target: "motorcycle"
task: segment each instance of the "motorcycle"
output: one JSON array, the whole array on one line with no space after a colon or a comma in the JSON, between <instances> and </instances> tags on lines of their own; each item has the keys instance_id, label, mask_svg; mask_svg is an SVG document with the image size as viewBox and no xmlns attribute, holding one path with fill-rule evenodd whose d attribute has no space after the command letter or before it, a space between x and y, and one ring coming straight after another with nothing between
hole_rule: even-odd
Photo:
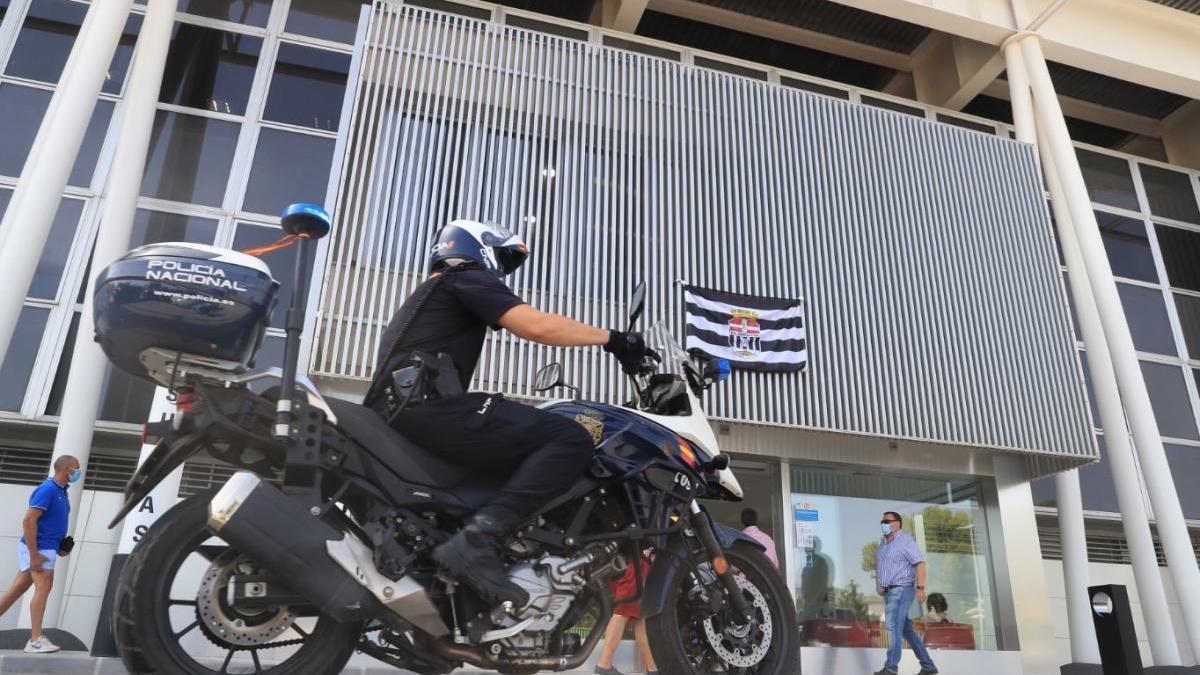
<instances>
[{"instance_id":1,"label":"motorcycle","mask_svg":"<svg viewBox=\"0 0 1200 675\"><path fill-rule=\"evenodd\" d=\"M252 368L279 287L264 262L241 253L183 243L156 244L135 249L99 275L94 298L97 339L115 366L170 388L178 408L173 418L145 428L156 448L130 479L114 527L169 473L200 452L239 469L223 486L184 499L151 526L125 563L114 598L112 626L119 653L130 672L208 674L244 669L278 674L339 673L355 650L417 674L447 673L465 664L508 674L582 667L596 647L617 604L638 601L660 672L782 675L797 672L798 632L789 588L753 538L713 522L699 498L738 500L743 496L700 406L703 392L728 375L728 363L683 351L661 322L646 333L659 358L648 358L629 375L635 398L622 406L570 398L550 401L540 407L579 423L594 440L594 464L567 491L527 519L501 548L511 579L529 594L525 606L491 606L433 564L430 553L500 488L505 477L473 474L404 438L370 408L323 395L296 370L304 315L305 265L310 245L330 230L329 216L317 206L293 205L283 213L284 238L299 243L283 368ZM549 364L534 379L538 392L566 387L559 364ZM645 287L639 283L629 302L631 327L641 316ZM636 593L614 598L612 585L630 569ZM280 385L261 393L250 384L276 380Z\"/></svg>"}]
</instances>

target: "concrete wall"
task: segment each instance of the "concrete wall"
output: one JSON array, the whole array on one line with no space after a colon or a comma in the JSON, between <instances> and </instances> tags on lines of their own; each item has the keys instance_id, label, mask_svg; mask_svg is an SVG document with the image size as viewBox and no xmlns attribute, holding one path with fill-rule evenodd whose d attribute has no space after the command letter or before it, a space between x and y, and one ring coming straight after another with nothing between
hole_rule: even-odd
<instances>
[{"instance_id":1,"label":"concrete wall","mask_svg":"<svg viewBox=\"0 0 1200 675\"><path fill-rule=\"evenodd\" d=\"M1137 591L1131 566L1125 565L1091 563L1089 567L1090 585L1117 584L1126 586L1131 600L1131 610L1138 638L1138 642L1143 663L1147 666L1153 665ZM1069 639L1062 565L1060 561L1043 560L1053 616L1056 643L1061 664L1070 662ZM1159 571L1166 592L1171 619L1184 663L1191 663L1177 597L1167 568L1160 566Z\"/></svg>"}]
</instances>

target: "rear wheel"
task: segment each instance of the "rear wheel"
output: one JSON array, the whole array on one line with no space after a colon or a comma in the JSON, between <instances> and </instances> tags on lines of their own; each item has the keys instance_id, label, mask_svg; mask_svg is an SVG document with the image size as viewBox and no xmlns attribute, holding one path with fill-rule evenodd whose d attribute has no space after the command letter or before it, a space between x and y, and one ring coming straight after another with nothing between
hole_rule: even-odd
<instances>
[{"instance_id":1,"label":"rear wheel","mask_svg":"<svg viewBox=\"0 0 1200 675\"><path fill-rule=\"evenodd\" d=\"M253 561L206 530L207 506L215 490L192 496L167 512L152 526L129 558L120 577L114 600L113 630L119 653L130 673L178 673L192 675L269 672L273 675L296 675L340 672L357 645L363 628L359 623L343 624L302 608L274 605L263 608L246 608L229 604L226 592L230 576L264 573Z\"/></svg>"},{"instance_id":2,"label":"rear wheel","mask_svg":"<svg viewBox=\"0 0 1200 675\"><path fill-rule=\"evenodd\" d=\"M754 621L747 623L736 618L723 586L707 563L695 569L681 565L673 579L669 580L667 601L664 610L657 616L647 619L648 637L660 672L666 675L708 675L712 673L729 673L733 675L795 675L799 673L797 622L788 590L778 571L760 550L744 542L737 542L725 555L743 596L753 609Z\"/></svg>"}]
</instances>

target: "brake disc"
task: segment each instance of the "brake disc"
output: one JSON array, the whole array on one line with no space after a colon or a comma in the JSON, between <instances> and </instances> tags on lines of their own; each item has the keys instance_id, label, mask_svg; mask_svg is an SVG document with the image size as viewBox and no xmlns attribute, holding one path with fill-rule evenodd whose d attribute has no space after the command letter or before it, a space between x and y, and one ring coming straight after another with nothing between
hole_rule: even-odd
<instances>
[{"instance_id":1,"label":"brake disc","mask_svg":"<svg viewBox=\"0 0 1200 675\"><path fill-rule=\"evenodd\" d=\"M770 611L766 599L760 590L748 579L743 575L735 575L739 589L751 596L751 605L760 612L763 619L761 623L751 622L741 626L727 625L718 630L716 623L718 617L710 617L702 622L709 645L721 660L733 666L744 668L755 666L765 658L769 650L772 636L772 624Z\"/></svg>"},{"instance_id":2,"label":"brake disc","mask_svg":"<svg viewBox=\"0 0 1200 675\"><path fill-rule=\"evenodd\" d=\"M228 551L216 559L205 572L197 594L197 615L205 629L206 635L220 647L254 647L271 642L291 626L297 616L285 605L281 605L273 610L267 608L255 609L231 607L226 600L225 591L232 575L254 573L253 563L235 551Z\"/></svg>"}]
</instances>

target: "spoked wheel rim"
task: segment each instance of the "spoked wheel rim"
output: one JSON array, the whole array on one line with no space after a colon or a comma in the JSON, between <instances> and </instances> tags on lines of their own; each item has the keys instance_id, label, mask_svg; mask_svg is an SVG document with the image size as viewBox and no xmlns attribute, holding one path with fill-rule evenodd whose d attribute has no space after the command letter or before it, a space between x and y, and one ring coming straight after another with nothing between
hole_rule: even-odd
<instances>
[{"instance_id":1,"label":"spoked wheel rim","mask_svg":"<svg viewBox=\"0 0 1200 675\"><path fill-rule=\"evenodd\" d=\"M741 593L753 610L753 622L738 621L730 604L725 598L721 583L709 567L702 567L697 575L685 575L686 582L691 588L682 593L676 610L686 655L694 670L699 673L730 673L736 675L751 675L768 672L778 619L773 616L762 581L735 566L732 570ZM721 596L720 608L713 613L711 601L704 601L702 591Z\"/></svg>"},{"instance_id":2,"label":"spoked wheel rim","mask_svg":"<svg viewBox=\"0 0 1200 675\"><path fill-rule=\"evenodd\" d=\"M305 658L306 647L316 627L312 624L331 619L304 616L285 605L247 611L230 605L227 600L227 583L231 575L260 572L254 562L226 543L202 530L164 563L165 573L160 576L160 596L167 600L158 604L157 626L163 642L176 662L195 672L224 675L235 673L268 673ZM186 564L194 572L197 566L206 566L198 583L188 583L179 577ZM275 651L289 648L295 650L289 653Z\"/></svg>"}]
</instances>

